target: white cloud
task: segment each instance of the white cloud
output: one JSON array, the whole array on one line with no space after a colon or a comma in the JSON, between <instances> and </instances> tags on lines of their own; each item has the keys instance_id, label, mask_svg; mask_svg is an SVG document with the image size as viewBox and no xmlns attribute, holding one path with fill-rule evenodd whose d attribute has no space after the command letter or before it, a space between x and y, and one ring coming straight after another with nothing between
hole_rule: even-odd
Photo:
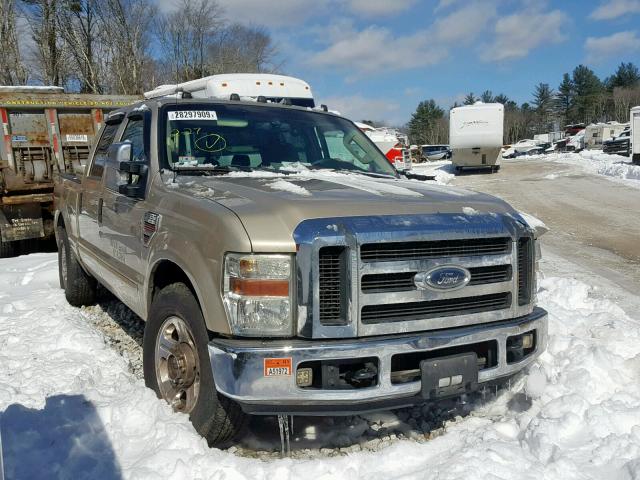
<instances>
[{"instance_id":1,"label":"white cloud","mask_svg":"<svg viewBox=\"0 0 640 480\"><path fill-rule=\"evenodd\" d=\"M318 103L326 104L329 109L338 111L345 117L355 121L366 120L380 121L389 125L400 125L403 121L403 117L398 104L378 98L368 98L361 95L355 95L353 96L335 96L323 98Z\"/></svg>"},{"instance_id":2,"label":"white cloud","mask_svg":"<svg viewBox=\"0 0 640 480\"><path fill-rule=\"evenodd\" d=\"M491 19L495 18L495 10L494 2L473 2L437 20L428 28L422 29L410 34L400 35L390 29L373 25L361 30L354 29L353 21L343 20L337 25L331 26L322 32L323 37L329 44L325 49L310 55L308 63L317 67L333 67L345 69L350 72L348 80L365 74L404 70L437 64L449 56L450 49L469 44L485 30Z\"/></svg>"},{"instance_id":3,"label":"white cloud","mask_svg":"<svg viewBox=\"0 0 640 480\"><path fill-rule=\"evenodd\" d=\"M522 58L527 56L529 52L545 44L556 44L564 41L566 37L563 31L568 19L567 15L558 9L547 13L542 13L530 10L524 11L500 18L495 27L495 39L489 44L484 46L481 55L481 60L489 62L497 62Z\"/></svg>"},{"instance_id":4,"label":"white cloud","mask_svg":"<svg viewBox=\"0 0 640 480\"><path fill-rule=\"evenodd\" d=\"M635 31L624 31L603 37L588 37L585 42L585 49L588 62L599 63L604 61L614 55L616 56L616 62L622 53L627 57L640 51L640 38Z\"/></svg>"},{"instance_id":5,"label":"white cloud","mask_svg":"<svg viewBox=\"0 0 640 480\"><path fill-rule=\"evenodd\" d=\"M446 9L455 4L459 2L461 0L440 0L434 10L436 12L440 11L441 10Z\"/></svg>"},{"instance_id":6,"label":"white cloud","mask_svg":"<svg viewBox=\"0 0 640 480\"><path fill-rule=\"evenodd\" d=\"M218 4L223 8L225 17L231 21L247 24L256 24L274 28L300 25L314 15L322 13L330 2L330 0L275 0L271 1L265 0L217 0ZM181 0L156 0L160 9L164 11L173 11L181 4Z\"/></svg>"},{"instance_id":7,"label":"white cloud","mask_svg":"<svg viewBox=\"0 0 640 480\"><path fill-rule=\"evenodd\" d=\"M354 75L365 73L395 71L434 64L445 58L448 53L438 48L430 48L428 35L423 30L409 36L394 36L393 32L383 27L372 26L360 31L347 31L344 36L333 43L327 48L311 56L309 64L319 67L329 67L348 68Z\"/></svg>"},{"instance_id":8,"label":"white cloud","mask_svg":"<svg viewBox=\"0 0 640 480\"><path fill-rule=\"evenodd\" d=\"M496 16L496 6L491 2L475 2L459 9L435 21L432 29L433 35L437 41L448 44L467 44L477 38L480 33L485 30L490 20Z\"/></svg>"},{"instance_id":9,"label":"white cloud","mask_svg":"<svg viewBox=\"0 0 640 480\"><path fill-rule=\"evenodd\" d=\"M347 5L350 11L357 14L365 16L391 15L398 14L406 10L415 4L416 0L349 0Z\"/></svg>"},{"instance_id":10,"label":"white cloud","mask_svg":"<svg viewBox=\"0 0 640 480\"><path fill-rule=\"evenodd\" d=\"M602 3L590 14L590 18L597 20L610 20L629 14L635 14L640 13L640 0L610 0Z\"/></svg>"}]
</instances>

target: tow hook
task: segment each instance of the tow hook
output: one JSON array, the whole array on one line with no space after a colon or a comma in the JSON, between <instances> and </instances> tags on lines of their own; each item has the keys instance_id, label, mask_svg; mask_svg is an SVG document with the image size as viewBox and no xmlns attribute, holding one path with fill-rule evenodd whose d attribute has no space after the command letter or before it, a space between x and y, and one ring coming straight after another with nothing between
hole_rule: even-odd
<instances>
[{"instance_id":1,"label":"tow hook","mask_svg":"<svg viewBox=\"0 0 640 480\"><path fill-rule=\"evenodd\" d=\"M376 366L370 362L364 363L364 367L358 370L352 371L347 372L345 376L345 380L350 384L357 387L367 386L375 382L378 374L378 370Z\"/></svg>"}]
</instances>

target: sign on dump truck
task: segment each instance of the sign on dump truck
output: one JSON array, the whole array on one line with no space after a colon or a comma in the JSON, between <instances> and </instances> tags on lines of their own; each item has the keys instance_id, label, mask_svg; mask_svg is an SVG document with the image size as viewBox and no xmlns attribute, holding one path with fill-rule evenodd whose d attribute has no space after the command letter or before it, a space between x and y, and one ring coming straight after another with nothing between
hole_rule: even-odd
<instances>
[{"instance_id":1,"label":"sign on dump truck","mask_svg":"<svg viewBox=\"0 0 640 480\"><path fill-rule=\"evenodd\" d=\"M452 160L457 172L465 167L487 167L494 171L500 169L498 164L503 142L504 106L498 103L487 103L477 102L477 104L454 108L450 112L450 147L452 151Z\"/></svg>"},{"instance_id":2,"label":"sign on dump truck","mask_svg":"<svg viewBox=\"0 0 640 480\"><path fill-rule=\"evenodd\" d=\"M95 137L103 122L106 112L128 105L139 99L133 96L115 96L67 94L60 87L0 87L0 121L2 128L0 143L0 256L9 256L13 254L18 241L48 237L53 234L53 179L58 174L82 174Z\"/></svg>"}]
</instances>

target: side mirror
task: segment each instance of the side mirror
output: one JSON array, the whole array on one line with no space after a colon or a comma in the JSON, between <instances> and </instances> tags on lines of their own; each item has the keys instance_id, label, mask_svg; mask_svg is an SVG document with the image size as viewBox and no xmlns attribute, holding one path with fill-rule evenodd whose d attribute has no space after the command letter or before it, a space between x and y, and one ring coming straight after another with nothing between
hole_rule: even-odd
<instances>
[{"instance_id":1,"label":"side mirror","mask_svg":"<svg viewBox=\"0 0 640 480\"><path fill-rule=\"evenodd\" d=\"M132 144L129 142L115 143L109 147L107 162L105 166L105 173L104 182L105 188L132 198L144 198L146 187L146 183L147 165L141 162L133 161Z\"/></svg>"}]
</instances>

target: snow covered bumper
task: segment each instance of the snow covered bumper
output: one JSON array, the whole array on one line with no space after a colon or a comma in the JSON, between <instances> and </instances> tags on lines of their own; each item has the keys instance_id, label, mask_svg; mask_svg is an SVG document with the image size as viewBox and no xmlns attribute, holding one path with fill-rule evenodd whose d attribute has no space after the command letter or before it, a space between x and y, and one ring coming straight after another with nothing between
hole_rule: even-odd
<instances>
[{"instance_id":1,"label":"snow covered bumper","mask_svg":"<svg viewBox=\"0 0 640 480\"><path fill-rule=\"evenodd\" d=\"M408 406L476 390L506 379L522 370L545 350L547 343L547 312L537 307L529 316L488 324L418 333L342 340L256 340L214 339L208 344L215 384L218 392L238 402L245 412L255 414L275 414L338 415Z\"/></svg>"}]
</instances>

